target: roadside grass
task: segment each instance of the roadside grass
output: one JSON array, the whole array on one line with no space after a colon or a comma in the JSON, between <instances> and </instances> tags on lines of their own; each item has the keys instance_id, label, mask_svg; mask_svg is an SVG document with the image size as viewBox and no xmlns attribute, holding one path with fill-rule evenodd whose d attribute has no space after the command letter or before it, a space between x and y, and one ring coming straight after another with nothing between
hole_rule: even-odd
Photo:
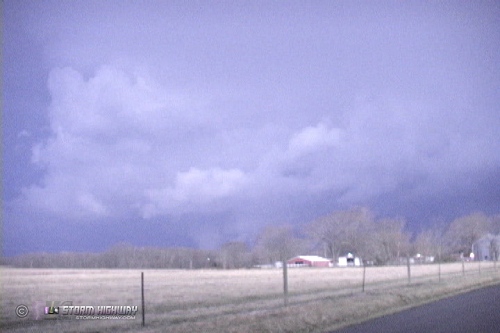
<instances>
[{"instance_id":1,"label":"roadside grass","mask_svg":"<svg viewBox=\"0 0 500 333\"><path fill-rule=\"evenodd\" d=\"M465 263L465 275L461 263L442 264L440 282L438 275L439 265L411 265L411 283L407 284L407 266L371 267L366 268L365 293L361 292L363 268L305 268L289 269L289 306L283 307L282 271L278 269L256 270L144 270L145 290L146 326L141 328L141 311L137 314L135 320L34 320L44 318L43 309L46 301L72 301L74 305L136 305L141 307L140 270L21 269L1 267L1 314L0 332L30 332L48 331L69 332L242 332L324 332L442 298L489 285L500 283L500 273L491 262ZM14 308L23 303L31 308L27 318L21 319L15 316Z\"/></svg>"}]
</instances>

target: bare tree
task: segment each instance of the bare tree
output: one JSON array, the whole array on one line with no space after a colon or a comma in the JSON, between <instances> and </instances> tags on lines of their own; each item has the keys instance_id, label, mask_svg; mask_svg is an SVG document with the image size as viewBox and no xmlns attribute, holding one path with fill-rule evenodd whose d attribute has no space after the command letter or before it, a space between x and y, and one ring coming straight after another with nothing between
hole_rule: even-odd
<instances>
[{"instance_id":1,"label":"bare tree","mask_svg":"<svg viewBox=\"0 0 500 333\"><path fill-rule=\"evenodd\" d=\"M303 248L303 241L295 237L291 226L286 225L284 226L272 226L266 227L258 237L257 240L255 249L260 259L268 263L273 263L279 261L284 261L295 255L298 255Z\"/></svg>"},{"instance_id":2,"label":"bare tree","mask_svg":"<svg viewBox=\"0 0 500 333\"><path fill-rule=\"evenodd\" d=\"M223 269L232 269L245 267L249 267L251 264L251 255L248 248L247 244L243 242L229 242L224 244L223 244L219 250L219 254L218 255L220 263Z\"/></svg>"},{"instance_id":3,"label":"bare tree","mask_svg":"<svg viewBox=\"0 0 500 333\"><path fill-rule=\"evenodd\" d=\"M357 253L366 252L366 248L371 233L373 229L373 215L368 208L353 208L355 209L334 212L326 216L320 218L312 222L308 226L307 231L308 237L314 241L322 243L325 249L324 256L336 260L342 253L353 252Z\"/></svg>"},{"instance_id":4,"label":"bare tree","mask_svg":"<svg viewBox=\"0 0 500 333\"><path fill-rule=\"evenodd\" d=\"M490 219L489 229L492 234L496 235L500 235L500 214L499 214L492 216Z\"/></svg>"},{"instance_id":5,"label":"bare tree","mask_svg":"<svg viewBox=\"0 0 500 333\"><path fill-rule=\"evenodd\" d=\"M500 214L496 214L498 215L491 216L488 228L492 235L491 239L490 240L490 255L493 260L498 261L498 260L500 253Z\"/></svg>"},{"instance_id":6,"label":"bare tree","mask_svg":"<svg viewBox=\"0 0 500 333\"><path fill-rule=\"evenodd\" d=\"M497 261L498 261L499 256L500 252L500 240L499 242L500 237L498 234L496 237L492 237L489 244L490 248L489 250L490 250L491 259Z\"/></svg>"},{"instance_id":7,"label":"bare tree","mask_svg":"<svg viewBox=\"0 0 500 333\"><path fill-rule=\"evenodd\" d=\"M336 218L334 213L327 216L322 217L314 221L308 226L307 231L308 236L313 240L321 243L324 248L324 252L323 256L335 259L338 258L340 251L340 242L342 235L340 221Z\"/></svg>"},{"instance_id":8,"label":"bare tree","mask_svg":"<svg viewBox=\"0 0 500 333\"><path fill-rule=\"evenodd\" d=\"M420 254L424 256L431 256L436 257L440 260L441 254L443 251L443 242L444 232L442 226L433 226L426 230L421 231L416 237L414 244L414 248L415 252Z\"/></svg>"},{"instance_id":9,"label":"bare tree","mask_svg":"<svg viewBox=\"0 0 500 333\"><path fill-rule=\"evenodd\" d=\"M487 233L490 221L486 215L480 212L478 212L455 219L450 225L445 235L446 241L450 251L457 253L461 253L467 257L473 250L472 248L474 243L481 237Z\"/></svg>"},{"instance_id":10,"label":"bare tree","mask_svg":"<svg viewBox=\"0 0 500 333\"><path fill-rule=\"evenodd\" d=\"M402 256L408 256L410 253L410 237L405 231L405 220L401 218L397 218L393 219L382 219L376 223L376 230L373 239L374 242L373 247L373 254L375 257L375 261L379 264L386 264L390 262L395 262L399 263Z\"/></svg>"},{"instance_id":11,"label":"bare tree","mask_svg":"<svg viewBox=\"0 0 500 333\"><path fill-rule=\"evenodd\" d=\"M304 243L302 240L295 237L291 226L287 225L283 226L279 226L275 227L271 226L264 229L264 230L257 239L256 250L259 255L270 263L278 261L282 262L283 276L284 305L288 306L288 270L287 259L295 255L298 255L304 247Z\"/></svg>"}]
</instances>

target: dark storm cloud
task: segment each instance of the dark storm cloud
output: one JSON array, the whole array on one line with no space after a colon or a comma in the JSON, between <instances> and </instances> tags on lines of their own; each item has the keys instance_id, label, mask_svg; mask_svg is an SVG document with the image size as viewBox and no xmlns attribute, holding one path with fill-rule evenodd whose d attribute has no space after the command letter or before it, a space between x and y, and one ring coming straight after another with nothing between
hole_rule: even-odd
<instances>
[{"instance_id":1,"label":"dark storm cloud","mask_svg":"<svg viewBox=\"0 0 500 333\"><path fill-rule=\"evenodd\" d=\"M6 244L29 242L40 217L66 226L47 235L46 239L63 238L72 227L90 222L103 224L111 244L119 240L148 244L148 239L135 239L130 231L140 224L155 234L165 233L165 244L180 239L212 247L228 238L249 239L265 224L286 222L301 223L344 206L369 205L380 214L403 215L418 225L437 216L453 217L464 209L498 212L499 193L494 189L500 164L499 70L499 6L495 3L371 3L293 2L285 4L261 2L241 3L129 2L100 1L27 3L5 2L7 50L17 50L28 40L44 46L34 55L43 60L35 70L45 73L28 82L36 89L34 101L46 100L43 110L47 131L37 131L35 124L23 121L35 106L14 109L27 95L15 73L22 71L17 62L36 68L29 55L6 59L5 67L13 71L6 85L6 122L18 131L7 139L6 146L14 146L32 132L30 154L7 149L6 154L30 165L6 165L6 177L14 177L13 168L37 177L22 184L6 178L9 193L21 193L7 202ZM448 203L422 214L423 207L441 200ZM123 236L112 235L111 226L123 225ZM15 236L16 224L28 231L25 236ZM93 247L91 238L81 247ZM83 227L80 239L89 236ZM454 190L463 192L463 196L454 195ZM150 243L162 242L152 237Z\"/></svg>"}]
</instances>

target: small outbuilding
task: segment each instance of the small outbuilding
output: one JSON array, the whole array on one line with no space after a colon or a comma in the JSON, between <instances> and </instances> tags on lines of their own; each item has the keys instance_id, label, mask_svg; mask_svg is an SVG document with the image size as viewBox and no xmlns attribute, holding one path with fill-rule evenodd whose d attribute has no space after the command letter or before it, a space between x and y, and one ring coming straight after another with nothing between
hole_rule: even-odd
<instances>
[{"instance_id":1,"label":"small outbuilding","mask_svg":"<svg viewBox=\"0 0 500 333\"><path fill-rule=\"evenodd\" d=\"M349 253L344 257L339 257L338 260L338 266L341 267L355 266L357 267L361 266L361 262L360 258L356 257L351 253Z\"/></svg>"},{"instance_id":2,"label":"small outbuilding","mask_svg":"<svg viewBox=\"0 0 500 333\"><path fill-rule=\"evenodd\" d=\"M470 256L471 260L481 261L488 260L497 260L500 252L500 234L496 235L491 234L487 234L482 237L474 243L472 247L473 251Z\"/></svg>"},{"instance_id":3,"label":"small outbuilding","mask_svg":"<svg viewBox=\"0 0 500 333\"><path fill-rule=\"evenodd\" d=\"M310 255L307 255L303 256L298 256L288 260L287 263L288 267L331 267L331 260L329 259L318 256Z\"/></svg>"}]
</instances>

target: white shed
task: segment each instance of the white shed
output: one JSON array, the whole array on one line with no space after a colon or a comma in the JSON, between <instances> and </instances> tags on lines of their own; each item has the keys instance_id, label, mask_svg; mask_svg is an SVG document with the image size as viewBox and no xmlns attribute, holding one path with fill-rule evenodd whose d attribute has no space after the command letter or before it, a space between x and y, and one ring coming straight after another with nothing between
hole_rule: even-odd
<instances>
[{"instance_id":1,"label":"white shed","mask_svg":"<svg viewBox=\"0 0 500 333\"><path fill-rule=\"evenodd\" d=\"M361 261L359 257L355 257L352 253L348 253L346 256L340 257L338 259L338 266L341 267L355 266L357 267L361 266Z\"/></svg>"}]
</instances>

